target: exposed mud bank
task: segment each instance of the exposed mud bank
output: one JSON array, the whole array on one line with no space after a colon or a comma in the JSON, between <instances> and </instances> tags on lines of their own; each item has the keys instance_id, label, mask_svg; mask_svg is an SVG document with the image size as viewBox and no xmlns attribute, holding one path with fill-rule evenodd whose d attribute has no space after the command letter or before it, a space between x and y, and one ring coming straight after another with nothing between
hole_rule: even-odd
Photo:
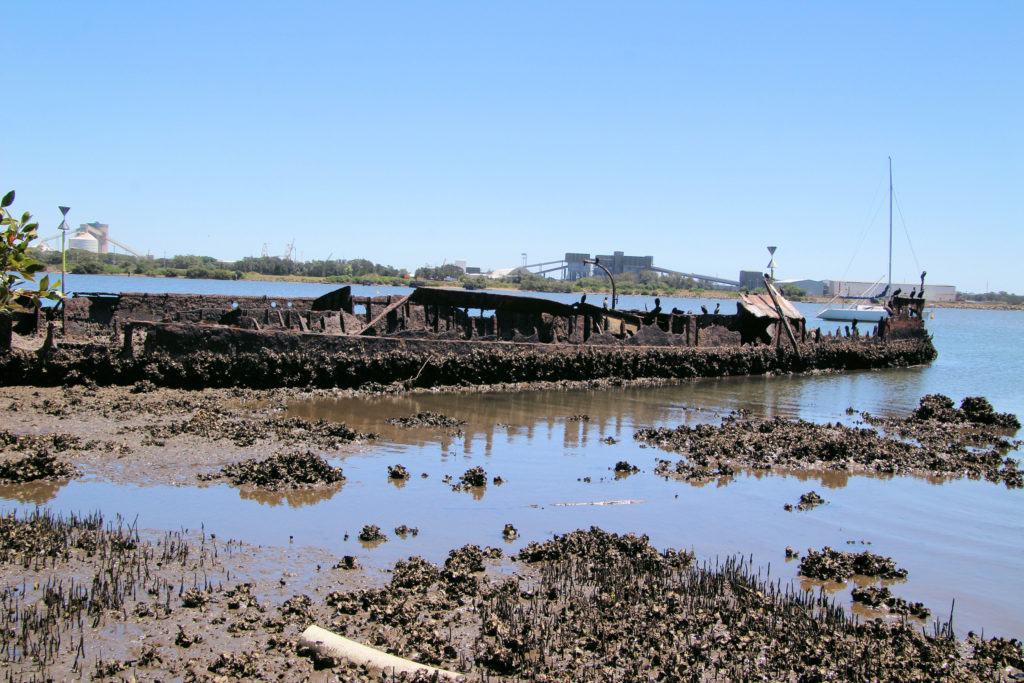
<instances>
[{"instance_id":1,"label":"exposed mud bank","mask_svg":"<svg viewBox=\"0 0 1024 683\"><path fill-rule=\"evenodd\" d=\"M283 563L278 553L199 533L169 532L159 535L147 534L122 521L108 522L99 515L59 516L44 509L22 516L11 514L0 516L0 570L5 578L0 593L0 668L6 681L65 680L300 680L314 671L308 661L295 655L294 636L307 623L306 597L294 594L296 589L314 592L338 585L359 586L366 580L354 573L309 569L300 586L290 586L294 574L263 576L265 570ZM307 551L300 561L327 567L330 557Z\"/></svg>"},{"instance_id":2,"label":"exposed mud bank","mask_svg":"<svg viewBox=\"0 0 1024 683\"><path fill-rule=\"evenodd\" d=\"M14 680L77 678L227 680L298 680L317 675L344 680L379 680L379 675L335 661L315 660L296 651L296 636L312 622L392 653L468 673L471 680L643 680L651 670L668 681L761 678L769 680L996 680L1023 659L1019 642L1002 639L957 641L947 629L897 623L852 623L839 606L757 575L758 568L738 559L696 568L687 553L656 552L644 539L590 530L527 546L512 566L497 570L499 552L468 545L441 566L413 557L395 565L388 586L357 568L356 558L282 553L274 561L241 544L181 534L152 538L123 525L99 540L92 531L105 524L80 519L71 529L51 520L0 533L1 539L57 538L44 545L17 546L0 557L6 584L20 591L7 593L10 638L8 652L47 653L45 662L14 654L0 666ZM11 457L48 449L91 474L137 483L182 476L193 485L197 472L221 472L227 460L235 462L309 444L328 451L369 436L333 425L280 418L278 411L291 392L234 389L134 392L127 388L76 386L68 390L9 386L1 391L0 414L20 431L45 431L36 437L9 436ZM933 426L975 438L980 424L956 416L991 414L975 399L942 422L915 412L907 418L920 436ZM881 614L901 614L899 598L874 591L863 596ZM390 548L416 530L386 525ZM470 468L460 483L479 487L492 477ZM71 593L71 578L94 594ZM497 525L504 538L516 534L513 525ZM254 567L268 568L272 576L255 576ZM120 591L120 598L104 597L107 589ZM59 432L81 433L77 441ZM926 404L947 405L932 396Z\"/></svg>"},{"instance_id":3,"label":"exposed mud bank","mask_svg":"<svg viewBox=\"0 0 1024 683\"><path fill-rule=\"evenodd\" d=\"M220 476L226 478L236 485L249 485L270 491L297 490L328 486L345 481L342 468L331 466L326 460L312 452L304 453L276 453L263 460L250 459L224 467L218 475L201 475L200 480L211 480Z\"/></svg>"},{"instance_id":4,"label":"exposed mud bank","mask_svg":"<svg viewBox=\"0 0 1024 683\"><path fill-rule=\"evenodd\" d=\"M97 343L64 344L36 353L16 349L0 355L0 383L44 386L86 384L135 385L140 392L156 386L195 389L210 387L276 388L280 387L372 389L478 385L608 379L628 381L646 378L676 379L904 367L929 363L937 354L928 337L884 341L840 337L801 345L799 356L788 349L768 346L682 347L621 347L408 340L384 338L332 338L286 333L256 333L230 328L211 328L200 334L195 328L167 326L150 332L144 352L126 354L118 347Z\"/></svg>"},{"instance_id":5,"label":"exposed mud bank","mask_svg":"<svg viewBox=\"0 0 1024 683\"><path fill-rule=\"evenodd\" d=\"M923 630L904 621L858 623L826 597L779 584L738 557L698 566L689 553L654 549L645 537L611 534L593 527L529 545L512 562L513 574L492 571L502 560L500 551L471 545L452 551L442 566L415 556L395 563L387 585L352 585L353 572L325 568L303 586L254 582L238 573L238 565L259 555L231 541L173 534L149 541L128 525L107 524L98 516L61 518L43 512L24 517L0 516L0 560L6 576L20 579L4 589L0 657L8 680L61 679L305 680L317 674L348 681L381 681L379 673L297 648L298 634L312 623L393 654L464 673L469 680L597 681L602 680L709 680L1006 681L1024 661L1020 642L998 638L957 640L946 623ZM884 602L882 593L864 598Z\"/></svg>"},{"instance_id":6,"label":"exposed mud bank","mask_svg":"<svg viewBox=\"0 0 1024 683\"><path fill-rule=\"evenodd\" d=\"M674 429L648 428L637 430L633 438L685 455L684 459L674 462L661 459L655 469L656 475L685 480L702 480L733 475L739 467L759 470L784 469L801 469L858 471L892 475L899 474L935 475L952 478L966 477L1004 483L1009 488L1024 488L1024 471L1017 460L1006 456L1007 451L1020 443L1007 440L1007 425L1019 424L1015 416L995 413L986 399L977 396L963 399L969 410L954 410L950 398L931 394L921 399L921 406L908 417L882 420L863 415L867 420L886 427L893 435L882 434L873 429L849 427L839 423L818 425L801 420L769 419L748 420L736 415L724 418L721 425L680 426ZM934 412L934 405L944 406L945 411Z\"/></svg>"},{"instance_id":7,"label":"exposed mud bank","mask_svg":"<svg viewBox=\"0 0 1024 683\"><path fill-rule=\"evenodd\" d=\"M286 395L281 391L222 389L198 391L167 390L137 393L126 387L92 387L81 385L69 388L16 386L0 388L0 419L7 429L0 429L0 486L9 487L31 481L53 482L56 488L82 473L122 484L183 484L194 485L226 478L239 484L289 492L298 487L308 491L338 483L325 464L307 454L312 448L316 456L331 457L372 441L377 435L349 429L344 423L305 420L282 415ZM287 456L267 459L274 454Z\"/></svg>"},{"instance_id":8,"label":"exposed mud bank","mask_svg":"<svg viewBox=\"0 0 1024 683\"><path fill-rule=\"evenodd\" d=\"M890 558L877 555L865 550L860 553L837 551L827 546L819 553L810 548L807 554L801 561L798 572L802 576L828 581L844 581L857 575L887 580L906 579L908 574L906 569L896 567L895 562Z\"/></svg>"}]
</instances>

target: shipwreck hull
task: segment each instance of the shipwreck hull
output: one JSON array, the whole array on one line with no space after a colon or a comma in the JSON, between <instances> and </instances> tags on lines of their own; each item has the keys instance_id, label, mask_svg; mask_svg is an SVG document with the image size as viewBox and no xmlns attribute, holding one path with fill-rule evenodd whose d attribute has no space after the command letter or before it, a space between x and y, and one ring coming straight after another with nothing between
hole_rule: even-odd
<instances>
[{"instance_id":1,"label":"shipwreck hull","mask_svg":"<svg viewBox=\"0 0 1024 683\"><path fill-rule=\"evenodd\" d=\"M930 362L936 355L919 313L899 317L879 328L882 334L863 336L855 329L844 336L808 334L804 317L772 288L767 295L743 295L734 314L609 310L580 303L570 305L545 299L493 293L419 289L402 297L353 297L346 286L317 299L96 293L67 300L63 314L38 312L20 325L49 330L39 352L9 351L0 354L0 384L132 384L192 388L238 386L258 388L289 387L371 388L392 385L404 388L489 384L691 378L909 366ZM68 330L63 338L53 332L58 322Z\"/></svg>"},{"instance_id":2,"label":"shipwreck hull","mask_svg":"<svg viewBox=\"0 0 1024 683\"><path fill-rule=\"evenodd\" d=\"M935 359L935 350L928 337L873 342L860 339L834 338L800 345L800 355L785 347L759 345L706 347L578 345L328 336L151 322L131 335L145 334L145 341L137 345L62 344L40 353L12 352L0 356L0 375L4 384L52 385L86 383L130 385L143 382L158 386L195 389L234 386L254 388L382 388L389 385L402 388L546 382L587 382L599 380L681 379L808 372L816 370L844 371L921 365Z\"/></svg>"}]
</instances>

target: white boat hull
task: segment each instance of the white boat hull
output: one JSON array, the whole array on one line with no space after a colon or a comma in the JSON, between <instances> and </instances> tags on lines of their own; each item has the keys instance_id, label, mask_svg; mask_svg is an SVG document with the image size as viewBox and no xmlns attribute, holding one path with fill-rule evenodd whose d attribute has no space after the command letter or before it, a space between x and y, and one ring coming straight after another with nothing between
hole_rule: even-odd
<instances>
[{"instance_id":1,"label":"white boat hull","mask_svg":"<svg viewBox=\"0 0 1024 683\"><path fill-rule=\"evenodd\" d=\"M859 322L876 323L888 317L890 313L882 306L858 306L854 307L849 307L827 308L818 313L817 317L823 320L835 322L851 322L855 321Z\"/></svg>"}]
</instances>

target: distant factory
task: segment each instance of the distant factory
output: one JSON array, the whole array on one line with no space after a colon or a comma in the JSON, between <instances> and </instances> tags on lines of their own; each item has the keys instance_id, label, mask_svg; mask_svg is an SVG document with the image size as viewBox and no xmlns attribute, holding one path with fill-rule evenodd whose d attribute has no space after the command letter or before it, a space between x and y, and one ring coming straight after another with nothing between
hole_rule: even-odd
<instances>
[{"instance_id":1,"label":"distant factory","mask_svg":"<svg viewBox=\"0 0 1024 683\"><path fill-rule=\"evenodd\" d=\"M655 265L653 255L641 256L627 255L622 251L615 251L610 254L599 254L595 256L584 252L567 252L562 259L528 263L524 252L522 265L498 269L486 273L488 277L497 279L510 276L519 271L571 281L592 277L606 277L605 268L614 276L623 274L648 272L689 278L707 283L752 291L763 289L765 274L764 270L740 270L738 280L678 271ZM792 284L810 296L821 297L843 296L850 297L860 297L870 293L879 294L885 284L849 280L777 279L778 284ZM926 298L931 301L954 301L957 295L955 286L925 282ZM916 290L920 283L893 283L889 293L901 288L904 295ZM480 269L467 267L465 261L454 262L468 273L480 273Z\"/></svg>"},{"instance_id":2,"label":"distant factory","mask_svg":"<svg viewBox=\"0 0 1024 683\"><path fill-rule=\"evenodd\" d=\"M588 253L566 253L564 258L565 266L565 275L563 279L573 281L594 275L603 276L603 272L585 261L589 260L597 260L602 264L614 275L626 273L638 273L654 269L653 256L627 256L621 251L616 251L610 255L598 255L592 259Z\"/></svg>"},{"instance_id":3,"label":"distant factory","mask_svg":"<svg viewBox=\"0 0 1024 683\"><path fill-rule=\"evenodd\" d=\"M592 258L588 253L574 252L566 253L563 260L533 265L542 266L550 266L545 270L537 271L541 273L560 271L563 280L573 281L592 276L605 277L604 270L594 263L596 261L610 272L613 276L628 273L654 272L660 274L685 277L726 286L736 287L740 285L739 281L719 277L679 271L655 265L653 256L637 256L625 255L623 251L616 251L611 254L599 254Z\"/></svg>"},{"instance_id":4,"label":"distant factory","mask_svg":"<svg viewBox=\"0 0 1024 683\"><path fill-rule=\"evenodd\" d=\"M109 253L109 225L96 222L81 224L79 228L68 240L68 246L72 249L78 249L94 253Z\"/></svg>"},{"instance_id":5,"label":"distant factory","mask_svg":"<svg viewBox=\"0 0 1024 683\"><path fill-rule=\"evenodd\" d=\"M143 255L109 236L109 225L97 222L81 223L79 228L67 237L67 247L97 254L109 254L111 244L137 257L143 257ZM40 241L40 248L44 250L56 248L52 243L56 242L56 247L59 247L60 233Z\"/></svg>"}]
</instances>

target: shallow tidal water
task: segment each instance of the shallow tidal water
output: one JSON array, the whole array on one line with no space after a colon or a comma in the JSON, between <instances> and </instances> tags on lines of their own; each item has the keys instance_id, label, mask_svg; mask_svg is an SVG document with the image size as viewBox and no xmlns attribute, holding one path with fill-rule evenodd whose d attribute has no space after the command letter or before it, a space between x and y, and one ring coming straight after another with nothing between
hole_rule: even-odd
<instances>
[{"instance_id":1,"label":"shallow tidal water","mask_svg":"<svg viewBox=\"0 0 1024 683\"><path fill-rule=\"evenodd\" d=\"M879 415L906 415L926 393L987 397L997 411L1024 415L1024 370L1015 343L1024 333L1024 313L936 309L928 322L940 356L928 367L833 375L707 380L654 388L471 394L433 394L365 399L325 398L292 401L288 413L305 418L341 421L358 430L379 432L380 438L332 459L348 476L344 485L323 493L263 494L222 485L166 487L118 486L88 476L55 489L0 489L0 505L9 510L43 503L59 511L102 511L109 518L119 514L149 528L198 528L251 543L321 547L338 556L356 554L364 567L383 568L399 558L417 554L441 563L450 549L472 542L514 552L528 542L595 525L612 532L647 534L655 546L693 549L700 562L735 553L747 555L772 576L797 582L795 561L785 561L784 547L863 551L890 556L910 573L907 582L890 584L894 594L930 607L934 617L946 618L955 599L954 625L961 636L969 630L1019 638L1024 632L1024 492L985 481L942 481L911 477L886 478L832 473L747 473L701 486L662 479L652 473L657 459L679 457L632 440L636 428L712 422L739 408L758 416L855 423L847 408ZM429 410L466 421L458 435L439 428L398 428L385 420ZM489 485L480 490L454 491L442 478L459 476L475 465L487 471ZM807 512L787 512L782 508L813 488L829 503ZM372 547L355 539L365 524L378 524L390 540ZM388 465L403 464L413 476L405 484L388 481ZM623 460L641 468L637 474L617 478L611 468ZM662 306L692 309L707 301L665 299ZM507 522L519 529L519 539L505 543L501 531ZM398 537L392 530L400 524L418 528L417 536ZM837 602L850 606L848 587L835 593ZM817 305L800 305L812 324ZM624 305L640 308L649 301L638 297ZM723 311L731 312L735 303L722 302Z\"/></svg>"}]
</instances>

